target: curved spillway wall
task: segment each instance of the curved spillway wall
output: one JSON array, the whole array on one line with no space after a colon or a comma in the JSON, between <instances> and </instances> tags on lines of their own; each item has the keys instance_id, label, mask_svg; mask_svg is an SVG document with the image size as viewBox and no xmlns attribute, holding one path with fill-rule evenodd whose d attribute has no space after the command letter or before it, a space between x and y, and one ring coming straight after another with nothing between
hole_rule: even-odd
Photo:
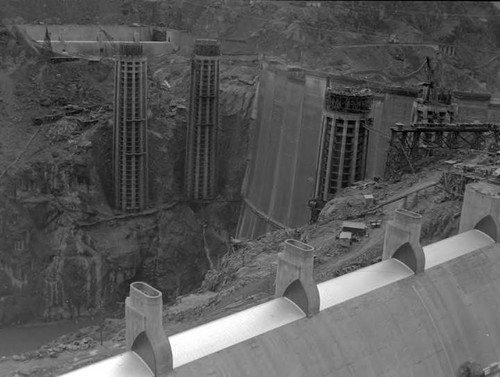
<instances>
[{"instance_id":1,"label":"curved spillway wall","mask_svg":"<svg viewBox=\"0 0 500 377\"><path fill-rule=\"evenodd\" d=\"M322 299L332 299L329 295L337 290L341 299L332 301L312 318L299 320L174 370L177 377L215 375L276 376L355 376L372 377L389 376L446 377L453 376L461 363L472 359L486 365L500 360L500 325L497 318L497 309L500 304L500 245L491 243L486 247L469 253L435 266L421 274L414 275L397 261L379 263L377 267L358 270L345 276L355 280L355 289L361 288L360 295L343 300L349 287L334 286L336 279L318 285ZM358 284L365 279L367 286L374 279L381 283L373 290Z\"/></svg>"},{"instance_id":2,"label":"curved spillway wall","mask_svg":"<svg viewBox=\"0 0 500 377\"><path fill-rule=\"evenodd\" d=\"M71 372L63 376L74 377L87 377L96 376L117 377L154 377L154 374L142 358L132 351L128 351L113 357L101 361L91 365Z\"/></svg>"},{"instance_id":3,"label":"curved spillway wall","mask_svg":"<svg viewBox=\"0 0 500 377\"><path fill-rule=\"evenodd\" d=\"M226 375L241 375L238 371L245 370L245 376L324 376L328 375L373 377L388 376L453 376L461 363L467 360L475 360L484 365L500 360L500 328L497 317L497 308L500 304L500 277L498 273L500 266L500 255L498 247L494 246L456 259L417 276L401 280L385 287L327 309L310 319L298 321L175 370L177 376Z\"/></svg>"},{"instance_id":4,"label":"curved spillway wall","mask_svg":"<svg viewBox=\"0 0 500 377\"><path fill-rule=\"evenodd\" d=\"M308 200L313 196L316 172L316 166L321 127L321 120L326 82L325 78L317 77L307 74L298 77L294 72L288 72L281 69L269 68L264 70L261 77L257 102L258 110L255 130L251 147L251 159L245 189L245 203L241 214L237 233L238 237L251 238L284 226L291 227L304 225L309 219L310 214L307 205Z\"/></svg>"},{"instance_id":5,"label":"curved spillway wall","mask_svg":"<svg viewBox=\"0 0 500 377\"><path fill-rule=\"evenodd\" d=\"M497 320L496 310L500 303L500 245L483 232L474 229L423 248L427 262L425 272L415 275L411 269L399 260L390 259L319 284L320 312L307 319L304 312L288 298L280 297L265 303L171 336L169 340L172 351L174 372L176 376L239 375L246 369L246 376L278 376L291 374L295 376L354 375L380 377L390 371L389 375L450 376L463 361L473 359L487 365L500 359L496 352L500 345L500 325ZM151 371L133 351L70 373L66 376L102 375L104 371L110 376L152 376Z\"/></svg>"},{"instance_id":6,"label":"curved spillway wall","mask_svg":"<svg viewBox=\"0 0 500 377\"><path fill-rule=\"evenodd\" d=\"M304 312L295 304L284 296L259 305L174 335L169 338L172 347L173 357L173 367L176 368L229 347L305 317Z\"/></svg>"}]
</instances>

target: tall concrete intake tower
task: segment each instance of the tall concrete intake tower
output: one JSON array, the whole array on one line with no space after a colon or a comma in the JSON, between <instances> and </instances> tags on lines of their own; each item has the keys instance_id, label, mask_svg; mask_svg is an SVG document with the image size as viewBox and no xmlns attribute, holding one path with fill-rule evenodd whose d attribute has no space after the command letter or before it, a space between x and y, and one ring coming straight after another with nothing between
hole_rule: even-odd
<instances>
[{"instance_id":1,"label":"tall concrete intake tower","mask_svg":"<svg viewBox=\"0 0 500 377\"><path fill-rule=\"evenodd\" d=\"M185 189L188 197L195 200L204 200L213 198L216 194L216 155L217 133L219 118L219 68L220 46L219 41L208 39L200 39L195 42L191 66L191 81L186 153Z\"/></svg>"},{"instance_id":2,"label":"tall concrete intake tower","mask_svg":"<svg viewBox=\"0 0 500 377\"><path fill-rule=\"evenodd\" d=\"M142 46L138 44L121 44L119 48L119 55L116 60L115 65L114 119L113 132L113 167L114 199L115 207L123 211L130 212L143 210L147 206L148 200L147 112L147 58L143 56Z\"/></svg>"},{"instance_id":3,"label":"tall concrete intake tower","mask_svg":"<svg viewBox=\"0 0 500 377\"><path fill-rule=\"evenodd\" d=\"M364 179L366 164L368 141L368 131L365 127L372 121L369 116L371 109L372 95L370 91L366 90L355 92L335 89L329 84L326 90L322 124L322 129L318 162L315 196L326 201L331 199L337 191L352 184L356 181Z\"/></svg>"}]
</instances>

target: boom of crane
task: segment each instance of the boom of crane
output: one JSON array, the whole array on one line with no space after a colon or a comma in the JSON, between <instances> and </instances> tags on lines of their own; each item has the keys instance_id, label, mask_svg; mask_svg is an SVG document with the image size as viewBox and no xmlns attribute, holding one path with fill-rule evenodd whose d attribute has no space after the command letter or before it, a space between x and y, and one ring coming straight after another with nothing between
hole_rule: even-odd
<instances>
[{"instance_id":1,"label":"boom of crane","mask_svg":"<svg viewBox=\"0 0 500 377\"><path fill-rule=\"evenodd\" d=\"M440 102L438 103L451 104L451 93L440 86L439 80L437 79L436 70L431 64L431 60L427 55L425 64L426 82L422 83L423 88L420 97L425 103Z\"/></svg>"}]
</instances>

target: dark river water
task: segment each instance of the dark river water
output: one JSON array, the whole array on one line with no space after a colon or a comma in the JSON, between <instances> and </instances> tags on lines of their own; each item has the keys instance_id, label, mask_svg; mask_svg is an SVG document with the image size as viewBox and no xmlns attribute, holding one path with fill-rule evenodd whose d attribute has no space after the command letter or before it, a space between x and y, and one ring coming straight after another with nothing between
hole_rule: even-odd
<instances>
[{"instance_id":1,"label":"dark river water","mask_svg":"<svg viewBox=\"0 0 500 377\"><path fill-rule=\"evenodd\" d=\"M44 344L56 339L61 336L78 330L86 326L102 324L102 319L79 319L78 321L74 320L70 320L58 322L46 323L13 327L6 327L0 328L0 356L7 356L35 350Z\"/></svg>"}]
</instances>

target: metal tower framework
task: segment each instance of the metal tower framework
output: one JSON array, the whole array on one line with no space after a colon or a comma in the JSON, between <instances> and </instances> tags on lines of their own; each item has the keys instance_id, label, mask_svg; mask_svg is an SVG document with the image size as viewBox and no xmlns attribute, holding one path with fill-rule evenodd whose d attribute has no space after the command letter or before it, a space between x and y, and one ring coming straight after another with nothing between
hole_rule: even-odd
<instances>
[{"instance_id":1,"label":"metal tower framework","mask_svg":"<svg viewBox=\"0 0 500 377\"><path fill-rule=\"evenodd\" d=\"M372 97L370 93L352 93L338 92L328 87L325 98L325 108L324 112L316 181L315 197L325 201L330 200L337 191L354 183L364 178L368 143L368 130L366 129L371 121L369 115Z\"/></svg>"},{"instance_id":2,"label":"metal tower framework","mask_svg":"<svg viewBox=\"0 0 500 377\"><path fill-rule=\"evenodd\" d=\"M191 199L198 200L212 199L216 193L216 156L217 132L219 124L219 68L220 46L219 41L207 39L199 39L195 43L191 66L190 104L187 135L186 161L185 187L187 196Z\"/></svg>"},{"instance_id":3,"label":"metal tower framework","mask_svg":"<svg viewBox=\"0 0 500 377\"><path fill-rule=\"evenodd\" d=\"M389 147L385 177L389 179L396 177L405 172L410 171L414 172L414 165L418 160L436 153L437 150L481 149L486 142L493 142L498 144L500 132L500 124L484 123L480 124L474 123L446 124L448 123L436 124L422 123L409 126L404 126L400 124L391 128L391 138Z\"/></svg>"},{"instance_id":4,"label":"metal tower framework","mask_svg":"<svg viewBox=\"0 0 500 377\"><path fill-rule=\"evenodd\" d=\"M142 55L142 46L138 44L121 44L119 50L119 55L115 62L114 122L113 133L113 175L115 208L128 212L141 211L147 206L148 200L147 113L147 58Z\"/></svg>"}]
</instances>

